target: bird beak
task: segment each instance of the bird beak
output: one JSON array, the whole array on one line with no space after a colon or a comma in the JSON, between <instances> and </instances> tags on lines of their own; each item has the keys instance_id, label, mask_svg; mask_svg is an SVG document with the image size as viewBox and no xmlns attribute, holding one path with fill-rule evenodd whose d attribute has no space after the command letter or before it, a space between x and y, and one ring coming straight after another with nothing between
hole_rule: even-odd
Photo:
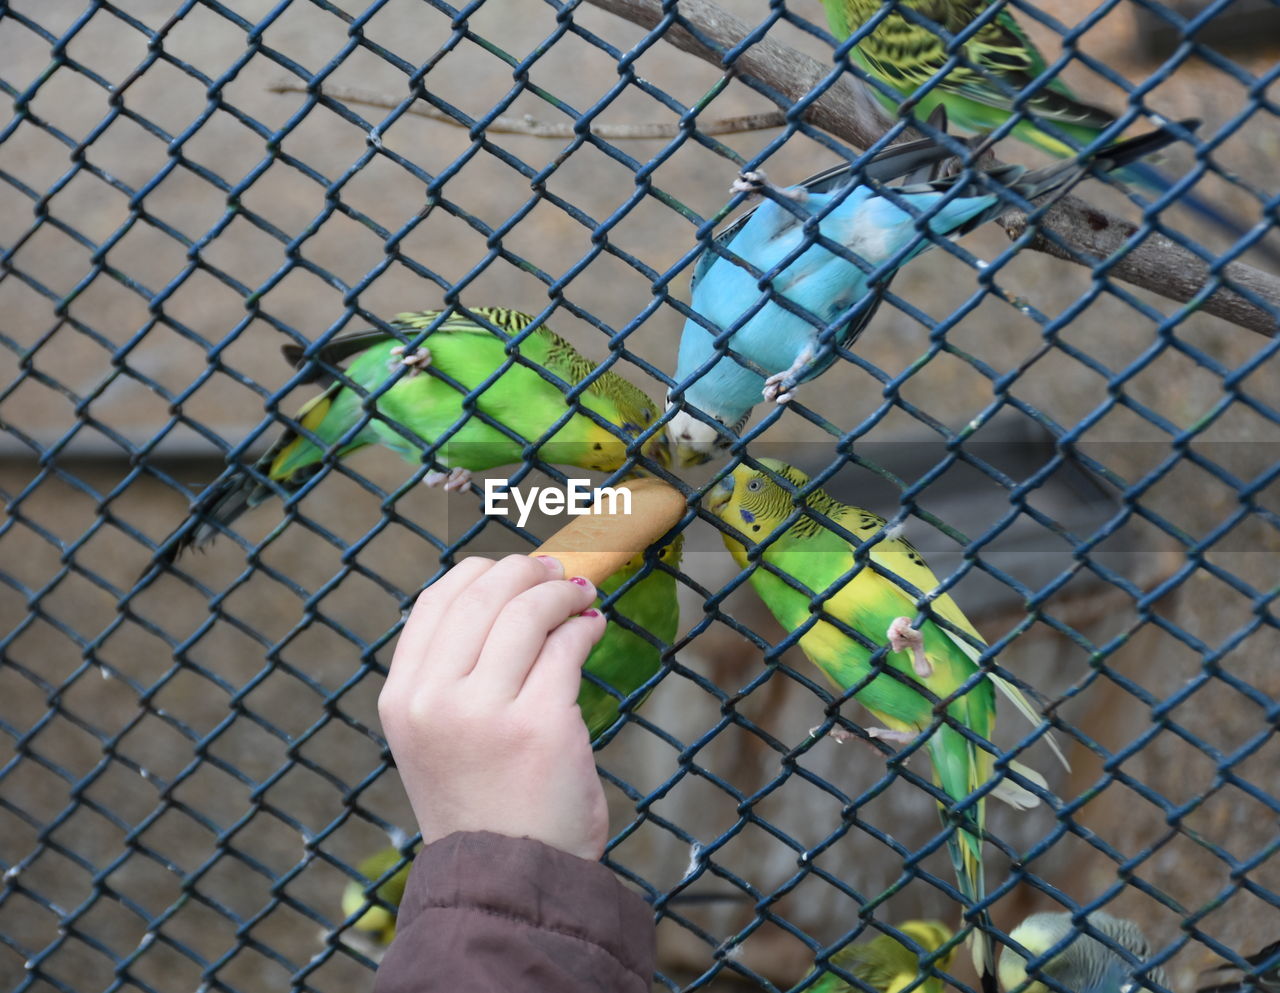
<instances>
[{"instance_id":1,"label":"bird beak","mask_svg":"<svg viewBox=\"0 0 1280 993\"><path fill-rule=\"evenodd\" d=\"M736 479L731 475L725 475L704 497L704 507L710 513L716 516L721 516L721 513L731 500Z\"/></svg>"}]
</instances>

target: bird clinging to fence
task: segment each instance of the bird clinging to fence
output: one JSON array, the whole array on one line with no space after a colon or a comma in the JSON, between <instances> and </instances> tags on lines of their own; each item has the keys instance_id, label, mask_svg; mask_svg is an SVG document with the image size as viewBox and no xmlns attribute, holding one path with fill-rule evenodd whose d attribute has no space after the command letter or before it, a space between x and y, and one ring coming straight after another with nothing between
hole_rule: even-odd
<instances>
[{"instance_id":1,"label":"bird clinging to fence","mask_svg":"<svg viewBox=\"0 0 1280 993\"><path fill-rule=\"evenodd\" d=\"M740 430L763 385L763 378L735 362L718 361L707 374L698 378L684 393L685 399L727 427ZM922 140L896 145L875 154L861 168L866 181L881 183L904 177L906 186L936 178L941 167L954 153L932 137ZM726 444L714 427L679 410L668 428L679 432L681 440L676 442L676 461L684 466L707 460L715 448ZM840 346L849 345L861 334L877 310L894 275L890 272L874 284L834 337ZM675 378L678 384L717 354L712 341L695 331L695 321L687 321L682 335ZM838 190L852 182L857 173L847 164L819 172L800 183L794 190L820 195ZM737 252L735 240L757 211L768 204L768 200L740 216L714 236L714 245ZM703 298L699 290L708 272L723 258L711 247L698 257L690 283L695 302ZM717 412L717 393L732 398L731 409L743 411L735 422L733 413ZM928 120L936 130L946 132L946 115L941 109ZM719 295L717 281L709 289L713 299Z\"/></svg>"},{"instance_id":2,"label":"bird clinging to fence","mask_svg":"<svg viewBox=\"0 0 1280 993\"><path fill-rule=\"evenodd\" d=\"M953 932L939 921L909 920L895 926L896 930L918 947L918 951L890 933L881 934L871 940L847 946L830 957L830 963L880 993L943 993L945 985L942 979L931 973L945 971L954 957L955 946L940 954L939 949L953 938ZM834 971L827 971L806 989L811 993L862 993L861 988L853 986Z\"/></svg>"},{"instance_id":3,"label":"bird clinging to fence","mask_svg":"<svg viewBox=\"0 0 1280 993\"><path fill-rule=\"evenodd\" d=\"M602 638L592 649L583 666L584 671L595 679L584 677L580 686L578 702L591 739L595 740L618 720L620 704L659 671L663 647L674 642L679 622L679 611L675 576L655 565L649 573L639 579L616 599L612 611L648 634L660 644L612 618ZM601 596L612 594L644 567L644 556L637 555L600 585ZM684 535L678 536L658 552L657 559L673 569L679 569ZM634 710L648 696L647 692L630 706Z\"/></svg>"},{"instance_id":4,"label":"bird clinging to fence","mask_svg":"<svg viewBox=\"0 0 1280 993\"><path fill-rule=\"evenodd\" d=\"M666 439L660 430L639 445L633 443L657 418L657 407L641 390L613 371L602 372L581 389L574 411L563 390L582 385L597 367L544 325L514 343L508 339L521 335L535 319L529 315L501 308L474 308L472 314L503 332L504 337L459 312L448 316L414 349L389 332L367 331L337 337L315 352L313 378L327 381L325 392L306 403L295 417L303 432L288 428L251 471L243 469L206 490L193 509L198 522L169 544L165 557L170 560L187 547L204 545L243 513L280 491L293 493L323 468L327 457L344 458L364 447L381 444L414 463L426 458L450 471L429 474L426 481L452 490L467 485L471 471L521 463L527 446L538 443L534 454L540 461L603 471L613 471L627 463L629 446L663 466L668 460ZM398 315L391 324L409 340L438 321L441 310ZM285 346L286 359L302 361L302 348ZM564 382L563 388L542 374L541 368ZM351 362L340 374L335 371L347 360Z\"/></svg>"},{"instance_id":5,"label":"bird clinging to fence","mask_svg":"<svg viewBox=\"0 0 1280 993\"><path fill-rule=\"evenodd\" d=\"M345 917L355 919L351 925L352 935L363 949L379 960L395 936L397 915L404 893L411 867L411 855L406 855L399 846L388 846L361 860L356 870L363 879L350 879L344 887L341 900L341 909Z\"/></svg>"},{"instance_id":6,"label":"bird clinging to fence","mask_svg":"<svg viewBox=\"0 0 1280 993\"><path fill-rule=\"evenodd\" d=\"M1058 158L1070 157L1093 142L1117 120L1116 115L1080 100L1057 72L1052 72L1038 49L1004 4L992 15L990 0L899 0L883 15L883 0L822 0L832 34L842 42L876 17L876 25L850 49L851 60L881 84L868 87L879 102L895 115L905 103L921 119L941 105L952 123L970 133L985 133L999 128L1016 115L1011 135ZM1149 163L1133 161L1116 173L1117 180L1163 194L1174 184ZM1187 191L1177 201L1237 239L1248 228ZM964 41L951 41L963 33Z\"/></svg>"},{"instance_id":7,"label":"bird clinging to fence","mask_svg":"<svg viewBox=\"0 0 1280 993\"><path fill-rule=\"evenodd\" d=\"M870 548L860 568L853 543L816 517L803 514L784 528L797 506L791 490L801 491L810 482L804 473L776 460L758 460L763 469L740 465L706 494L705 509L747 537L753 548L727 532L721 536L738 565L746 569L759 556L749 582L785 630L805 629L798 646L838 690L858 688L853 697L885 725L867 730L873 738L906 744L924 734L936 785L961 808L952 815L944 808L943 823L959 822L946 841L961 892L971 905L985 896L982 856L985 802L973 794L993 779L994 755L964 732L989 742L995 723L994 690L998 688L1035 726L1043 722L1016 687L994 674L975 680L980 649L929 618L916 630L910 620L919 611L915 596L878 569L889 571L928 596L939 584L916 550L902 538L886 538ZM884 519L815 490L802 500L807 509L849 532L861 544L885 528ZM929 612L982 644L982 639L951 598L945 594L929 600ZM1038 804L1037 796L1007 778L1001 778L991 794L1020 810ZM994 983L995 961L990 939L984 930L974 944L975 965ZM825 618L833 619L874 645L889 645L883 669L872 666L872 649ZM1043 787L1043 778L1012 760L1008 767L1028 781ZM944 722L935 713L935 700L951 699ZM822 600L820 621L812 604L816 597ZM990 926L985 911L980 916L984 929ZM1047 732L1044 737L1063 758ZM800 584L799 590L778 573Z\"/></svg>"},{"instance_id":8,"label":"bird clinging to fence","mask_svg":"<svg viewBox=\"0 0 1280 993\"><path fill-rule=\"evenodd\" d=\"M999 967L999 979L1005 993L1037 993L1050 993L1050 988L1039 979L1047 978L1075 993L1129 993L1137 989L1135 975L1142 966L1132 964L1117 949L1122 949L1140 963L1151 956L1150 948L1140 928L1134 922L1100 911L1087 914L1088 925L1106 940L1099 940L1072 924L1072 914L1065 912L1044 912L1031 915L1010 933L1010 937L1035 957L1041 957L1070 937L1070 943L1028 974L1028 960L1010 946L1002 951ZM1168 980L1161 968L1146 970L1150 982L1167 987Z\"/></svg>"},{"instance_id":9,"label":"bird clinging to fence","mask_svg":"<svg viewBox=\"0 0 1280 993\"><path fill-rule=\"evenodd\" d=\"M776 189L757 174L745 174L740 189L768 190L768 196L740 226L732 226L715 242L757 270L709 248L695 266L691 289L691 308L711 329L692 317L685 321L670 405L681 405L668 424L678 464L691 464L709 459L726 441L721 429L739 429L760 399L787 402L800 384L822 374L836 358L835 346L851 342L864 326L897 269L936 243L918 229L923 225L937 238L961 235L1007 211L1011 203L980 183L995 182L1027 200L1066 190L1092 168L1107 173L1174 141L1173 133L1164 129L1106 147L1094 154L1033 171L1012 164L981 172L982 181L960 174L921 184L890 188L867 184L848 168L849 183L840 187ZM884 158L866 169L891 177L929 163L929 151L903 146L904 160ZM831 250L846 250L865 262L865 268ZM761 289L762 274L770 274L767 288ZM832 248L814 241L819 234ZM871 271L885 269L875 280Z\"/></svg>"}]
</instances>

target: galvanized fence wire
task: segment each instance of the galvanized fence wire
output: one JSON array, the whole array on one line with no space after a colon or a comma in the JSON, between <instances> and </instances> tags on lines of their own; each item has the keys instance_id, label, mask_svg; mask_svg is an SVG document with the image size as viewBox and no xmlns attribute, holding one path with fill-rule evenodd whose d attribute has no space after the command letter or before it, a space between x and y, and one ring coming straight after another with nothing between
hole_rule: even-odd
<instances>
[{"instance_id":1,"label":"galvanized fence wire","mask_svg":"<svg viewBox=\"0 0 1280 993\"><path fill-rule=\"evenodd\" d=\"M628 442L631 459L607 483L640 466L685 488L692 502L678 530L727 525L695 507L699 491L638 453L660 423L635 440L576 401L602 372L623 371L664 395L687 388L635 347L651 318L668 310L702 322L687 306L687 276L731 207L705 219L660 186L655 175L689 145L757 170L797 136L855 162L859 155L803 117L828 89L851 76L884 90L846 57L894 9L887 5L848 40L835 39L796 5L772 0L736 44L707 36L671 1L655 6L655 24L627 49L583 25L580 3L553 3L556 27L526 53L510 54L469 25L484 0L459 8L424 0L451 28L430 59L420 63L371 39L366 27L390 2L369 3L358 15L321 0L263 5L257 20L212 0L177 2L161 21L130 12L133 5L92 0L66 25L48 27L39 4L0 4L0 24L49 57L35 78L0 77L13 111L0 145L33 128L65 149L70 165L35 182L0 163L7 200L27 205L22 223L6 229L0 275L47 300L47 328L33 337L0 332L16 369L0 403L17 403L31 382L59 395L75 415L66 431L38 434L14 417L0 421L30 472L6 492L0 541L33 538L56 554L57 566L39 579L0 563L0 580L24 605L0 643L0 666L46 701L31 723L0 719L12 751L0 778L19 785L35 766L64 785L61 810L27 810L20 788L0 790L0 809L35 840L23 850L5 848L0 908L33 908L57 926L42 944L0 928L17 989L79 990L58 964L77 943L107 960L116 988L162 989L146 968L160 946L195 967L203 988L236 989L226 970L251 953L277 965L293 989L322 989L335 958L373 964L342 941L356 919L297 896L293 885L318 861L351 881L365 878L328 844L355 820L397 832L368 794L394 774L377 729L348 712L347 701L380 677L398 624L371 638L326 612L326 597L355 576L405 608L417 591L381 574L368 552L391 529L403 529L439 553L422 571L427 582L446 571L486 528L504 528L533 545L537 538L507 519L478 517L453 538L417 524L396 505L421 482L448 436L429 443L396 426L422 453L422 465L390 490L340 460L337 451L376 417L376 402L409 371L401 370L372 392L320 358L324 344L355 326L388 329L416 348L451 314L464 314L503 337L474 307L472 283L502 262L544 284L545 299L510 301L535 317L511 342L511 362L535 368L570 400L562 419L541 438L526 438L474 405L505 368L464 394L463 411L524 446L514 485L536 470L565 483L565 469L541 461L537 449L580 412ZM1119 258L1094 263L1091 288L1054 316L1000 286L1009 266L1026 253L1027 235L985 261L945 238L936 247L973 267L974 293L941 320L891 290L885 300L929 331L926 351L895 376L832 337L836 327L807 314L839 359L879 383L884 401L857 424L837 423L800 401L767 410L730 445L730 464L758 465L751 451L782 418L800 418L830 436L830 459L797 498L825 485L851 464L890 477L901 493L886 528L865 542L823 514L816 517L856 546L855 568L889 572L868 557L890 529L919 517L958 541L965 558L932 592L895 578L921 605L980 573L1007 587L1025 615L981 650L979 669L953 699L995 672L1034 693L999 657L1036 625L1087 653L1088 667L1047 705L1045 723L995 751L997 772L1020 778L1007 764L1052 731L1101 763L1101 776L1069 800L1022 780L1055 814L1052 829L1026 849L988 838L1013 864L1008 874L990 873L987 897L966 920L1025 885L1085 914L1134 888L1178 916L1180 934L1135 963L1137 984L1163 991L1152 972L1196 941L1239 966L1244 956L1199 925L1241 890L1277 909L1280 895L1249 876L1274 856L1280 843L1241 854L1184 824L1220 791L1238 790L1276 818L1280 798L1236 770L1272 742L1280 716L1276 698L1223 663L1261 629L1274 629L1276 588L1246 580L1213 557L1214 546L1244 522L1280 525L1264 498L1280 462L1251 477L1235 474L1196 446L1226 412L1244 407L1266 425L1280 424L1276 408L1249 390L1248 379L1275 359L1276 338L1234 368L1178 333L1193 305L1168 315L1110 275ZM626 720L601 736L601 750L632 726L671 749L672 768L643 789L602 768L634 813L616 828L606 862L650 898L658 916L688 930L704 945L704 964L686 977L658 976L667 989L701 989L731 977L768 990L782 985L738 955L758 931L776 928L806 945L819 968L846 942L873 936L886 923L876 910L908 884L925 887L952 909L967 903L950 878L925 867L994 784L956 804L907 764L922 742L884 752L884 774L852 793L805 762L833 727L869 740L844 707L867 681L838 693L782 658L821 619L883 657L887 650L824 609L834 589L811 589L758 556L720 589L674 569L701 612L685 618L660 672L620 704ZM1155 119L1145 99L1193 57L1235 80L1250 97L1240 114L1179 138L1195 150L1195 166L1166 195L1129 198L1142 213L1129 245L1160 235L1206 260L1211 290L1230 282L1224 266L1261 242L1276 221L1280 200L1220 168L1213 153L1242 129L1280 116L1267 91L1280 69L1258 78L1194 36L1229 5L1218 0L1192 19L1158 3L1137 2L1184 33L1183 45L1137 85L1089 54L1086 33L1121 5L1111 0L1071 27L1026 1L1007 9L1060 35L1061 55L1014 102L1024 101L1065 68L1082 65L1128 93L1128 105L1098 142ZM218 587L201 580L200 560L163 561L197 517L163 541L115 508L147 481L195 497L158 455L178 428L204 439L226 462L222 480L247 472L278 493L280 524L261 542L224 529L243 551L243 571ZM726 72L781 24L821 40L835 53L828 74L798 101L748 73L736 79L786 112L784 125L750 157L700 130L729 76L689 107L636 68L678 31L721 53ZM280 490L249 457L284 426L327 447L293 414L297 389L321 370L365 396L365 419L328 450L323 469L294 492ZM1206 173L1256 196L1258 221L1233 246L1216 254L1166 220L1169 209ZM1041 328L1043 347L1006 373L947 337L989 297L1011 303ZM1170 351L1221 380L1220 402L1188 428L1124 388ZM1065 355L1105 384L1106 399L1076 423L1061 423L1015 391L1024 373L1047 352ZM1238 506L1215 527L1196 535L1143 501L1154 486L1188 463L1236 492ZM571 385L525 359L517 347L560 314L597 330L609 353L586 383ZM902 394L910 379L942 355L990 382L990 402L959 431ZM1007 494L1007 511L981 533L967 537L918 502L957 463L975 470ZM473 45L510 67L511 88L476 118L432 91L431 72L443 58ZM573 123L574 134L548 166L533 167L486 132L520 97L532 95ZM1161 599L1206 574L1246 599L1252 618L1215 644L1158 610ZM1037 473L1019 481L965 444L999 413L1012 410L1042 426L1057 446ZM1079 533L1033 504L1037 491L1067 462L1086 468L1114 494L1114 516L1093 533ZM1154 328L1149 348L1116 369L1064 334L1102 298L1119 300ZM1074 562L1050 583L1033 588L983 555L1011 526L1028 519L1073 547ZM762 568L812 599L811 621L778 639L760 635L725 606ZM1199 658L1199 672L1163 697L1107 662L1143 627L1155 628ZM570 38L614 61L618 79L582 109L531 80L540 59ZM907 415L946 446L946 457L912 483L859 454L858 447L891 413ZM558 167L586 147L631 173L635 185L611 214L599 219L547 185ZM1160 735L1175 735L1214 764L1212 788L1177 802L1125 768ZM572 300L569 285L602 256L618 261L651 285L650 302L618 328ZM432 173L388 145L381 136L423 102L467 130L472 143L451 164ZM1121 408L1163 436L1168 455L1131 480L1082 448L1091 429ZM1159 810L1167 830L1133 853L1118 849L1075 815L1115 784ZM533 210L551 206L588 234L591 246L573 266L556 273L503 242ZM477 232L488 251L463 278L450 278L415 260L403 243L435 211ZM1177 838L1221 864L1230 882L1186 907L1138 871ZM679 122L678 132L645 160L592 132L620 96L639 93ZM450 184L482 155L501 163L530 188L524 205L494 226L451 197ZM1149 710L1149 727L1121 747L1106 746L1060 713L1103 682ZM1225 752L1182 725L1176 712L1207 684L1226 684L1251 705L1251 732ZM373 161L392 164L421 183L425 210L390 228L343 195ZM420 278L445 312L415 337L359 303L378 279L398 267ZM316 72L265 39L292 7L311 7L345 23L347 42ZM354 54L375 56L403 75L402 98L381 117L326 94L326 81ZM130 89L160 64L203 87L208 102L182 129L167 128L130 107ZM259 120L228 97L228 86L257 59L266 59L306 88L297 110L278 126ZM368 136L365 151L334 176L286 150L291 134L320 108ZM949 806L946 826L910 848L863 808L904 781ZM746 714L742 704L782 679L823 701L825 721L797 745ZM308 243L336 216L356 222L383 242L382 261L351 282L308 257ZM144 183L129 184L93 161L94 142L121 119L165 145L167 163ZM227 438L184 407L214 377L226 377L260 397L267 416L244 438ZM1102 641L1055 615L1055 596L1082 573L1123 596L1130 618ZM149 200L173 172L190 173L225 198L224 214L195 237L148 208ZM1161 532L1181 558L1154 586L1112 567L1094 551L1137 522ZM1113 885L1080 902L1037 872L1036 863L1068 835L1115 867ZM168 51L167 39L197 10L243 34L243 52L213 75ZM229 115L260 143L260 161L236 180L206 167L186 148L215 115ZM794 838L758 810L795 780L835 801L840 812L818 844ZM337 291L343 306L318 335L275 316L262 300L298 271ZM685 741L639 707L649 689L678 678L714 701L720 719ZM372 496L382 512L375 526L352 540L308 515L300 505L341 476ZM246 205L244 196L272 167L321 192L323 208L293 231ZM764 661L736 687L719 686L684 655L707 632L726 626L756 647ZM112 79L72 53L78 35L101 17L145 38L146 55L129 74ZM269 327L307 360L281 389L266 389L227 356L241 337ZM244 317L212 338L173 314L169 302L198 274L243 299ZM59 194L86 175L126 198L127 220L93 237L55 208ZM164 400L169 414L141 443L95 413L95 402L122 379ZM663 800L691 780L721 792L736 810L736 821L709 841L664 813ZM148 228L174 242L186 261L168 281L149 284L112 262L113 251L135 228ZM80 138L39 110L44 86L66 72L100 90L102 118ZM209 258L233 222L246 223L279 245L279 266L251 284ZM792 921L786 898L818 879L863 908L823 941ZM685 246L675 261L639 257L613 237L635 208L662 204ZM204 368L185 388L172 389L133 358L145 339L163 329L205 353ZM99 280L112 281L144 301L150 317L123 339L97 325L76 303ZM773 776L747 790L703 756L730 729L777 756ZM625 857L627 840L645 831L664 833L691 853L689 866L673 886L650 880ZM902 868L888 889L862 891L820 863L840 843L867 845ZM745 896L751 911L731 934L717 933L676 899L707 877ZM328 580L308 586L272 562L271 545L301 528L340 559ZM89 265L68 292L25 261L24 248L50 228L88 253ZM242 684L200 658L199 643L217 626L229 626L261 650L266 666ZM795 856L791 875L762 884L720 857L748 832L762 832ZM301 769L341 797L343 810L319 828L274 799L272 788ZM298 600L297 617L281 635L242 619L234 598L264 576ZM226 720L198 727L157 702L178 677L194 676L227 697ZM235 722L250 722L287 755L276 770L247 772L218 753L219 740ZM142 601L159 582L178 582L207 604L207 618L185 633L169 630ZM70 700L95 673L111 677L137 698L134 716L114 729ZM162 644L172 663L156 678L137 676L102 651L125 628L137 628ZM312 695L312 723L286 729L253 702L256 689L282 675ZM318 626L344 646L351 664L341 681L316 678L290 659L293 646ZM133 584L104 573L85 552L103 532L119 533L147 550L148 568ZM251 804L233 821L205 812L182 788L212 768L246 789ZM318 752L335 724L377 744L381 758L356 777L334 772ZM185 759L162 778L131 754L130 734L153 719L178 736ZM179 864L147 840L154 825L176 813L208 837L203 862ZM53 482L94 503L94 521L77 534L43 523L40 497ZM109 623L84 625L47 604L72 577L115 603ZM20 648L24 637L46 626L74 645L81 662L53 679ZM72 466L71 454L88 435L104 438L129 468L107 489ZM125 816L93 791L120 767L155 785L155 805ZM237 839L257 819L277 822L303 841L303 856L284 866ZM250 912L222 898L205 879L229 861L263 881L269 896ZM79 904L60 903L29 882L32 867L54 854L85 880ZM197 903L235 930L220 956L199 951L176 924ZM284 908L326 933L312 948L276 947L255 929ZM102 753L86 768L47 755L41 736L61 722L80 730ZM166 903L142 901L115 880L140 860L173 877L178 894ZM118 852L87 854L63 840L64 827L89 812L119 832ZM87 389L45 371L45 357L68 343L93 355L100 374ZM99 937L90 921L106 905L137 919L146 936L128 951ZM965 62L959 46L1006 7L991 7L952 37L952 56L922 93ZM1026 210L1031 205L965 166L971 178ZM606 609L653 570L674 571L656 560L606 601ZM866 264L807 224L812 243ZM985 749L995 747L947 716L937 716ZM896 123L868 153L901 138L907 125ZM809 511L798 509L760 548ZM718 329L722 354L735 328Z\"/></svg>"}]
</instances>

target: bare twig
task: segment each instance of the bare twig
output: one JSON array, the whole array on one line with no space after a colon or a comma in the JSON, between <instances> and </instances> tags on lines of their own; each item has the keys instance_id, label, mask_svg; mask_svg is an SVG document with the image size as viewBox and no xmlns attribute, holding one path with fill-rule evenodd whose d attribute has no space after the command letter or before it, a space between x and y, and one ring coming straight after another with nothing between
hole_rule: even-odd
<instances>
[{"instance_id":1,"label":"bare twig","mask_svg":"<svg viewBox=\"0 0 1280 993\"><path fill-rule=\"evenodd\" d=\"M520 117L500 115L485 125L486 132L516 134L545 138L574 138L577 134L574 124L566 122L544 122L527 115ZM633 124L593 123L589 131L602 139L619 140L671 138L681 134L682 127L677 121ZM769 111L759 113L697 123L699 133L710 136L745 132L783 126L786 120L782 111ZM391 109L399 107L404 98L351 86L325 85L320 92L325 96L345 102ZM407 113L460 127L465 126L455 118L429 104L420 101L408 106ZM309 91L307 85L295 80L281 80L270 85L269 90L277 93Z\"/></svg>"},{"instance_id":2,"label":"bare twig","mask_svg":"<svg viewBox=\"0 0 1280 993\"><path fill-rule=\"evenodd\" d=\"M751 27L708 0L680 0L678 19L711 44L705 44L683 27L672 26L662 34L665 41L716 66L759 81L792 102L800 100L830 75L832 69L801 53L765 38L749 46L726 67L723 54L747 37ZM1053 206L1039 223L1040 232L1052 231L1057 240L1040 233L1028 244L1031 248L1089 267L1111 257L1137 229L1129 222L1070 195ZM1206 290L1208 268L1196 254L1163 237L1152 234L1111 264L1107 274L1181 303L1197 300ZM1274 337L1278 320L1266 307L1280 313L1280 278L1247 265L1234 263L1224 268L1221 287L1196 305L1198 309L1255 332ZM866 85L846 73L832 83L805 113L806 120L863 149L880 139L887 125ZM665 19L661 0L587 0L594 5L651 30ZM1026 232L1027 220L1023 212L1011 211L997 221L1013 240ZM1268 306L1259 306L1233 290L1248 290Z\"/></svg>"}]
</instances>

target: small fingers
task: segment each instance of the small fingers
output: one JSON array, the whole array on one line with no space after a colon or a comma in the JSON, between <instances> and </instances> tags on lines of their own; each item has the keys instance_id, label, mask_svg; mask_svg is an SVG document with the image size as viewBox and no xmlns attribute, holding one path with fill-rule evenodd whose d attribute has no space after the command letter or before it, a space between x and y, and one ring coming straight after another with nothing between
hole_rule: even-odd
<instances>
[{"instance_id":1,"label":"small fingers","mask_svg":"<svg viewBox=\"0 0 1280 993\"><path fill-rule=\"evenodd\" d=\"M492 628L499 617L517 597L539 585L563 577L563 568L555 558L512 555L501 560L471 582L452 599L446 615L438 623L425 650L431 655L430 664L421 676L433 680L450 681L466 676L476 664Z\"/></svg>"},{"instance_id":2,"label":"small fingers","mask_svg":"<svg viewBox=\"0 0 1280 993\"><path fill-rule=\"evenodd\" d=\"M548 635L520 690L520 700L528 700L538 707L557 708L565 704L573 705L578 698L582 667L592 649L606 633L606 618L597 610L592 609L565 621Z\"/></svg>"},{"instance_id":3,"label":"small fingers","mask_svg":"<svg viewBox=\"0 0 1280 993\"><path fill-rule=\"evenodd\" d=\"M591 607L597 593L586 579L576 578L566 581L544 583L521 594L508 603L493 625L471 677L485 681L486 691L511 701L517 696L550 635L570 619Z\"/></svg>"},{"instance_id":4,"label":"small fingers","mask_svg":"<svg viewBox=\"0 0 1280 993\"><path fill-rule=\"evenodd\" d=\"M494 561L481 557L468 557L419 593L398 638L386 684L413 684L427 658L433 634L459 594L474 581L494 567Z\"/></svg>"}]
</instances>

